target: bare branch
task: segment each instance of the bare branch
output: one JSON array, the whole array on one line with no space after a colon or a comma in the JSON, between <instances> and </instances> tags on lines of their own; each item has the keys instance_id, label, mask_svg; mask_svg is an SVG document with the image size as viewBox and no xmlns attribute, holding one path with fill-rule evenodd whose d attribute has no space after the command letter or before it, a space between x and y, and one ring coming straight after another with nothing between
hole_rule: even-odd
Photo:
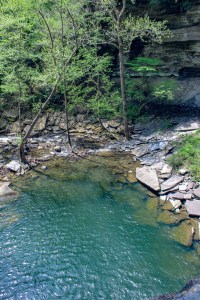
<instances>
[{"instance_id":1,"label":"bare branch","mask_svg":"<svg viewBox=\"0 0 200 300\"><path fill-rule=\"evenodd\" d=\"M44 15L40 9L39 11L38 11L45 24L47 28L48 33L50 38L51 44L51 48L52 58L54 62L55 67L57 64L56 59L54 55L54 42L52 34L48 23Z\"/></svg>"}]
</instances>

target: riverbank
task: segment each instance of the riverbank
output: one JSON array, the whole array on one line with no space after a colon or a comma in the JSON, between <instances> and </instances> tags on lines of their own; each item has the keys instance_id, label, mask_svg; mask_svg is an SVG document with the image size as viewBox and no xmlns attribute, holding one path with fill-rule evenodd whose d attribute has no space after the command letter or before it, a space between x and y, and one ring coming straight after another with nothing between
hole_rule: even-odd
<instances>
[{"instance_id":1,"label":"riverbank","mask_svg":"<svg viewBox=\"0 0 200 300\"><path fill-rule=\"evenodd\" d=\"M132 129L131 141L124 141L121 133L122 129L120 123L116 121L108 121L103 124L106 130L96 122L92 123L87 120L76 123L75 127L71 130L73 145L71 150L67 145L67 141L65 133L60 131L49 134L49 120L42 117L37 126L33 137L29 139L27 146L27 158L31 167L46 173L56 167L54 163L58 159L67 158L73 161L90 156L111 157L115 153L120 153L120 155L129 154L133 163L130 167L120 171L121 173L117 180L122 184L133 183L138 180L147 187L152 194L152 198L159 196L159 200L151 203L156 214L156 222L167 225L172 226L172 230L175 240L185 246L190 246L194 245L199 253L199 244L197 243L200 239L200 183L193 180L188 169L174 170L168 163L168 159L172 154L174 150L174 142L178 141L183 135L192 133L200 128L200 120L197 118L174 118L173 123L163 124L161 119L150 118L147 124L143 123L136 124ZM3 182L1 189L9 194L11 192L8 183L13 175L21 176L30 173L27 166L20 165L17 148L18 140L16 133L0 137L1 157L1 179ZM37 131L38 128L42 129Z\"/></svg>"}]
</instances>

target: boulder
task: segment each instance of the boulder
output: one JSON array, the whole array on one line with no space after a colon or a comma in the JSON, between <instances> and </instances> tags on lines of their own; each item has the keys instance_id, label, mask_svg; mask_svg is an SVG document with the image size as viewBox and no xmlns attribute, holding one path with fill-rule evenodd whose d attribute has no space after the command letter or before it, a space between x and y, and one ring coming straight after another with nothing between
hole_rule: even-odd
<instances>
[{"instance_id":1,"label":"boulder","mask_svg":"<svg viewBox=\"0 0 200 300\"><path fill-rule=\"evenodd\" d=\"M34 131L42 131L46 128L47 116L45 115L40 118L39 119L36 124L34 128Z\"/></svg>"},{"instance_id":2,"label":"boulder","mask_svg":"<svg viewBox=\"0 0 200 300\"><path fill-rule=\"evenodd\" d=\"M189 201L187 200L185 205L187 212L188 210L189 215L194 216L198 216L199 218L200 214L200 200L195 200Z\"/></svg>"},{"instance_id":3,"label":"boulder","mask_svg":"<svg viewBox=\"0 0 200 300\"><path fill-rule=\"evenodd\" d=\"M19 172L22 168L21 164L17 161L14 160L9 163L5 165L5 169L6 168L11 171L15 172Z\"/></svg>"},{"instance_id":4,"label":"boulder","mask_svg":"<svg viewBox=\"0 0 200 300\"><path fill-rule=\"evenodd\" d=\"M0 187L0 197L4 197L17 195L18 194L15 190L14 192L10 187L9 189L9 185L10 183L8 182L3 183Z\"/></svg>"},{"instance_id":5,"label":"boulder","mask_svg":"<svg viewBox=\"0 0 200 300\"><path fill-rule=\"evenodd\" d=\"M142 183L151 189L157 192L160 191L160 185L156 170L149 167L144 167L140 168L136 168L136 178Z\"/></svg>"},{"instance_id":6,"label":"boulder","mask_svg":"<svg viewBox=\"0 0 200 300\"><path fill-rule=\"evenodd\" d=\"M183 181L183 177L179 176L175 176L177 175L173 176L161 184L161 187L162 191L170 190L171 189L177 186L177 185Z\"/></svg>"}]
</instances>

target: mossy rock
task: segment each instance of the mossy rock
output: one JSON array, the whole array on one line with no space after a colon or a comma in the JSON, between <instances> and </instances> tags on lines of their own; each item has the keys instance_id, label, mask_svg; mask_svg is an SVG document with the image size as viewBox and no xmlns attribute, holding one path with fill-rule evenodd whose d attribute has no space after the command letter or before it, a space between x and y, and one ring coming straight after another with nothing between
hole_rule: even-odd
<instances>
[{"instance_id":1,"label":"mossy rock","mask_svg":"<svg viewBox=\"0 0 200 300\"><path fill-rule=\"evenodd\" d=\"M153 215L151 216L157 217L157 210L159 205L159 201L158 198L153 197L155 198L150 198L147 200L146 207L148 211Z\"/></svg>"},{"instance_id":2,"label":"mossy rock","mask_svg":"<svg viewBox=\"0 0 200 300\"><path fill-rule=\"evenodd\" d=\"M168 200L164 202L162 206L162 209L165 210L172 210L173 208L173 207L172 203Z\"/></svg>"},{"instance_id":3,"label":"mossy rock","mask_svg":"<svg viewBox=\"0 0 200 300\"><path fill-rule=\"evenodd\" d=\"M117 178L117 181L121 183L126 183L127 182L125 177L123 175L119 175Z\"/></svg>"},{"instance_id":4,"label":"mossy rock","mask_svg":"<svg viewBox=\"0 0 200 300\"><path fill-rule=\"evenodd\" d=\"M159 214L157 218L157 222L160 223L166 224L169 225L174 225L178 224L180 220L179 219L176 215L172 213L167 210L165 210Z\"/></svg>"},{"instance_id":5,"label":"mossy rock","mask_svg":"<svg viewBox=\"0 0 200 300\"><path fill-rule=\"evenodd\" d=\"M193 226L192 226L186 222L183 222L178 226L174 228L173 227L172 234L172 238L179 243L183 245L188 247L192 246L193 241L193 237L194 233Z\"/></svg>"},{"instance_id":6,"label":"mossy rock","mask_svg":"<svg viewBox=\"0 0 200 300\"><path fill-rule=\"evenodd\" d=\"M136 176L133 172L129 172L127 175L127 180L129 183L133 183L137 182Z\"/></svg>"}]
</instances>

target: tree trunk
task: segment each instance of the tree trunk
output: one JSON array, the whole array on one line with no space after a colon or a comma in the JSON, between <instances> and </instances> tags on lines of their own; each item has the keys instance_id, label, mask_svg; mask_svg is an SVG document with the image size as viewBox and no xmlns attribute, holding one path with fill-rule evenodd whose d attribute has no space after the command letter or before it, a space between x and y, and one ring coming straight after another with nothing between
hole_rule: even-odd
<instances>
[{"instance_id":1,"label":"tree trunk","mask_svg":"<svg viewBox=\"0 0 200 300\"><path fill-rule=\"evenodd\" d=\"M41 108L34 119L33 120L28 131L22 139L19 147L20 153L20 158L23 163L27 163L27 162L24 151L24 147L35 125L45 108L51 99L56 89L58 82L60 78L59 77L56 81L56 82L49 95L49 96L42 106Z\"/></svg>"},{"instance_id":2,"label":"tree trunk","mask_svg":"<svg viewBox=\"0 0 200 300\"><path fill-rule=\"evenodd\" d=\"M19 122L20 136L21 140L22 138L22 127L21 112L21 105L19 101L18 103L18 118Z\"/></svg>"},{"instance_id":3,"label":"tree trunk","mask_svg":"<svg viewBox=\"0 0 200 300\"><path fill-rule=\"evenodd\" d=\"M66 88L66 83L65 74L65 70L64 72L64 101L65 113L66 121L67 133L68 143L71 148L72 146L70 134L69 127L69 118L67 105L67 101Z\"/></svg>"},{"instance_id":4,"label":"tree trunk","mask_svg":"<svg viewBox=\"0 0 200 300\"><path fill-rule=\"evenodd\" d=\"M118 37L119 47L119 54L120 72L120 77L121 93L123 106L123 110L124 128L124 132L126 140L129 140L130 136L129 135L128 123L127 112L127 101L126 97L125 82L125 74L124 65L124 56L122 42L121 37Z\"/></svg>"}]
</instances>

